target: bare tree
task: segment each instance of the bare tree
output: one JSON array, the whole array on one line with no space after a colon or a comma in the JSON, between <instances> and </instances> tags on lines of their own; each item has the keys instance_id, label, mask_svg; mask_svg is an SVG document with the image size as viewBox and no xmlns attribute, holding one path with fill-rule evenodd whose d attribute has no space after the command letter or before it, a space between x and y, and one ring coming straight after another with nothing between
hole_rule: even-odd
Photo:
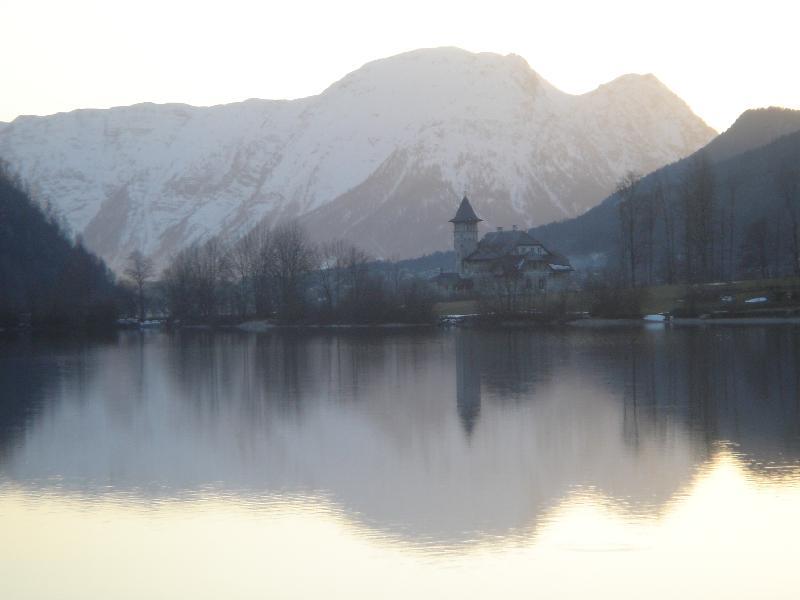
<instances>
[{"instance_id":1,"label":"bare tree","mask_svg":"<svg viewBox=\"0 0 800 600\"><path fill-rule=\"evenodd\" d=\"M653 285L654 275L655 251L655 234L658 204L658 200L655 188L644 195L641 200L641 253L647 279L647 285Z\"/></svg>"},{"instance_id":2,"label":"bare tree","mask_svg":"<svg viewBox=\"0 0 800 600\"><path fill-rule=\"evenodd\" d=\"M796 276L800 275L800 160L792 160L784 163L780 168L778 174L778 185L782 199L789 229L789 248L792 267L792 273Z\"/></svg>"},{"instance_id":3,"label":"bare tree","mask_svg":"<svg viewBox=\"0 0 800 600\"><path fill-rule=\"evenodd\" d=\"M400 292L403 273L399 263L399 258L396 256L391 256L386 263L387 271L387 280L390 286L390 292L396 297Z\"/></svg>"},{"instance_id":4,"label":"bare tree","mask_svg":"<svg viewBox=\"0 0 800 600\"><path fill-rule=\"evenodd\" d=\"M145 284L154 276L154 267L152 259L146 256L139 250L135 250L128 256L127 265L123 273L130 281L135 288L139 320L141 321L145 320L146 310Z\"/></svg>"},{"instance_id":5,"label":"bare tree","mask_svg":"<svg viewBox=\"0 0 800 600\"><path fill-rule=\"evenodd\" d=\"M297 318L303 314L304 304L304 290L302 284L305 277L315 265L318 255L302 229L296 222L289 222L278 226L271 232L272 242L271 246L269 271L277 289L279 305L282 317L292 320Z\"/></svg>"},{"instance_id":6,"label":"bare tree","mask_svg":"<svg viewBox=\"0 0 800 600\"><path fill-rule=\"evenodd\" d=\"M530 294L526 294L524 277L518 270L511 268L503 268L501 272L496 273L483 287L480 294L481 311L498 314L512 314L530 308Z\"/></svg>"},{"instance_id":7,"label":"bare tree","mask_svg":"<svg viewBox=\"0 0 800 600\"><path fill-rule=\"evenodd\" d=\"M346 279L349 293L352 298L356 299L360 298L369 275L368 263L370 258L365 252L351 244L347 251L345 264L346 270Z\"/></svg>"},{"instance_id":8,"label":"bare tree","mask_svg":"<svg viewBox=\"0 0 800 600\"><path fill-rule=\"evenodd\" d=\"M335 310L349 312L349 318L358 320L358 312L366 310L365 304L368 300L367 288L374 293L374 286L370 286L369 256L362 250L351 243L341 240L335 240L321 246L319 253L319 279L324 298L327 314L332 317Z\"/></svg>"},{"instance_id":9,"label":"bare tree","mask_svg":"<svg viewBox=\"0 0 800 600\"><path fill-rule=\"evenodd\" d=\"M769 232L767 222L764 217L755 221L749 225L745 232L741 249L740 268L744 271L746 275L752 276L754 275L763 279L767 278L769 274Z\"/></svg>"},{"instance_id":10,"label":"bare tree","mask_svg":"<svg viewBox=\"0 0 800 600\"><path fill-rule=\"evenodd\" d=\"M628 172L617 184L616 190L619 200L618 208L621 230L621 258L631 287L637 287L636 273L640 259L639 252L640 239L639 228L639 219L640 205L638 195L638 189L641 177L633 172Z\"/></svg>"},{"instance_id":11,"label":"bare tree","mask_svg":"<svg viewBox=\"0 0 800 600\"><path fill-rule=\"evenodd\" d=\"M253 312L260 314L266 314L265 306L269 304L268 299L269 294L268 275L269 264L271 260L271 242L270 231L266 223L260 223L231 246L229 260L231 273L235 281L235 300L239 314L244 317Z\"/></svg>"},{"instance_id":12,"label":"bare tree","mask_svg":"<svg viewBox=\"0 0 800 600\"><path fill-rule=\"evenodd\" d=\"M685 178L682 192L684 224L684 254L686 278L690 282L697 282L710 279L713 275L714 237L714 201L715 187L713 170L709 159L705 153L700 153L689 165Z\"/></svg>"},{"instance_id":13,"label":"bare tree","mask_svg":"<svg viewBox=\"0 0 800 600\"><path fill-rule=\"evenodd\" d=\"M196 242L180 251L171 262L164 274L170 313L173 318L182 319L196 319L213 320L221 313L225 303L224 292L230 278L229 250L219 238L212 238L203 243Z\"/></svg>"},{"instance_id":14,"label":"bare tree","mask_svg":"<svg viewBox=\"0 0 800 600\"><path fill-rule=\"evenodd\" d=\"M675 283L677 275L677 246L676 225L677 219L675 205L671 200L662 178L660 174L656 174L653 192L654 203L659 214L661 215L663 226L665 244L664 253L664 278L668 284Z\"/></svg>"},{"instance_id":15,"label":"bare tree","mask_svg":"<svg viewBox=\"0 0 800 600\"><path fill-rule=\"evenodd\" d=\"M319 252L320 274L320 284L324 297L325 307L330 315L340 304L344 280L344 274L349 244L342 240L335 240L321 245Z\"/></svg>"},{"instance_id":16,"label":"bare tree","mask_svg":"<svg viewBox=\"0 0 800 600\"><path fill-rule=\"evenodd\" d=\"M258 249L257 262L254 268L254 298L256 314L262 316L269 316L273 313L274 299L274 283L272 270L275 248L272 231L262 223L257 231Z\"/></svg>"},{"instance_id":17,"label":"bare tree","mask_svg":"<svg viewBox=\"0 0 800 600\"><path fill-rule=\"evenodd\" d=\"M177 252L163 273L162 278L165 284L169 314L173 319L182 320L193 316L193 301L196 282L195 274L196 266L197 245L194 244Z\"/></svg>"},{"instance_id":18,"label":"bare tree","mask_svg":"<svg viewBox=\"0 0 800 600\"><path fill-rule=\"evenodd\" d=\"M224 284L228 281L230 274L229 251L221 239L215 237L206 241L198 248L196 270L197 282L196 291L196 300L201 316L208 318L214 318L218 316L223 303L222 295Z\"/></svg>"},{"instance_id":19,"label":"bare tree","mask_svg":"<svg viewBox=\"0 0 800 600\"><path fill-rule=\"evenodd\" d=\"M727 248L726 257L728 278L733 279L735 275L736 265L736 211L737 199L741 182L738 176L732 174L727 181L727 201L726 214L721 219L725 225L724 229L726 233L720 244Z\"/></svg>"}]
</instances>

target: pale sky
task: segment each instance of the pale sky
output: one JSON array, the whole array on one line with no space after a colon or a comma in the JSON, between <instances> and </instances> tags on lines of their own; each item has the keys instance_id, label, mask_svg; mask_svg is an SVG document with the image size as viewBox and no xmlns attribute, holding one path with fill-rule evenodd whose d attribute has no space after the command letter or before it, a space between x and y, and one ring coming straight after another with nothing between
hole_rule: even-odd
<instances>
[{"instance_id":1,"label":"pale sky","mask_svg":"<svg viewBox=\"0 0 800 600\"><path fill-rule=\"evenodd\" d=\"M0 121L9 121L21 114L47 114L79 108L100 108L149 101L208 105L256 98L294 98L315 94L368 61L423 47L456 46L472 51L520 54L541 75L565 92L582 93L625 73L654 73L712 127L723 131L746 108L774 105L800 109L800 0L727 1L681 0L645 1L613 0L599 1L555 0L551 2L396 0L274 1L67 0L1 0L0 5Z\"/></svg>"}]
</instances>

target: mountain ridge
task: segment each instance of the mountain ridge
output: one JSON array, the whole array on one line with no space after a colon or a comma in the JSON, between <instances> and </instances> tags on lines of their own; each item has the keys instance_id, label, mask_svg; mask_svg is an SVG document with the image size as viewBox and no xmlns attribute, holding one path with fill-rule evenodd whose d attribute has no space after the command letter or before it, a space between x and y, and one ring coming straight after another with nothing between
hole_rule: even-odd
<instances>
[{"instance_id":1,"label":"mountain ridge","mask_svg":"<svg viewBox=\"0 0 800 600\"><path fill-rule=\"evenodd\" d=\"M376 256L405 256L445 248L450 240L438 219L450 212L453 199L469 189L491 224L511 218L526 226L582 213L610 190L626 169L648 170L686 155L707 142L715 133L653 75L627 75L579 96L563 93L537 74L523 58L445 48L419 50L370 62L331 85L318 95L294 100L251 100L209 107L146 103L108 109L85 109L44 117L20 117L0 130L0 153L40 200L54 205L73 229L116 270L136 248L154 256L159 265L187 243L213 235L239 236L255 223L300 218L315 238L349 237ZM410 236L393 222L417 227L417 236Z\"/></svg>"},{"instance_id":2,"label":"mountain ridge","mask_svg":"<svg viewBox=\"0 0 800 600\"><path fill-rule=\"evenodd\" d=\"M768 144L782 136L790 134L800 129L800 110L772 106L769 107L749 109L743 112L726 131L721 134L707 145L706 149L715 160L723 160Z\"/></svg>"}]
</instances>

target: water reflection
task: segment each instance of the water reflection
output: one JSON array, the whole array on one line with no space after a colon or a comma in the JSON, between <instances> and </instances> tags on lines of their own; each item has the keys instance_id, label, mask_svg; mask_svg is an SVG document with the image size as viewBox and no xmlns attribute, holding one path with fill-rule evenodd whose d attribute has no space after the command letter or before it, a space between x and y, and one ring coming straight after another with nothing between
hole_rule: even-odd
<instances>
[{"instance_id":1,"label":"water reflection","mask_svg":"<svg viewBox=\"0 0 800 600\"><path fill-rule=\"evenodd\" d=\"M472 432L480 415L481 405L481 378L480 365L477 346L468 331L456 337L455 347L456 357L456 372L457 388L456 402L459 416L465 432L469 436Z\"/></svg>"},{"instance_id":2,"label":"water reflection","mask_svg":"<svg viewBox=\"0 0 800 600\"><path fill-rule=\"evenodd\" d=\"M462 549L486 540L529 540L564 506L588 493L634 519L660 519L724 453L761 481L796 482L800 445L799 374L800 334L796 328L626 329L597 331L328 333L121 335L115 342L71 344L8 341L0 350L3 407L0 436L0 482L22 493L72 495L92 502L121 501L145 506L165 501L214 498L252 506L270 506L302 498L382 536L415 545Z\"/></svg>"}]
</instances>

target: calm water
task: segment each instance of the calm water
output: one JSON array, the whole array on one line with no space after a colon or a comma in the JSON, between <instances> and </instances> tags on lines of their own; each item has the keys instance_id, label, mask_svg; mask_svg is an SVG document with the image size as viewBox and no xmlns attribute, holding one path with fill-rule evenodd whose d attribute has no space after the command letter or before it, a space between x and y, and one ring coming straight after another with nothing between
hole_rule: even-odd
<instances>
[{"instance_id":1,"label":"calm water","mask_svg":"<svg viewBox=\"0 0 800 600\"><path fill-rule=\"evenodd\" d=\"M0 341L0 599L301 598L797 598L800 581L796 566L800 541L800 327L663 328L657 327L535 332L425 332L269 334L127 334L97 342Z\"/></svg>"}]
</instances>

